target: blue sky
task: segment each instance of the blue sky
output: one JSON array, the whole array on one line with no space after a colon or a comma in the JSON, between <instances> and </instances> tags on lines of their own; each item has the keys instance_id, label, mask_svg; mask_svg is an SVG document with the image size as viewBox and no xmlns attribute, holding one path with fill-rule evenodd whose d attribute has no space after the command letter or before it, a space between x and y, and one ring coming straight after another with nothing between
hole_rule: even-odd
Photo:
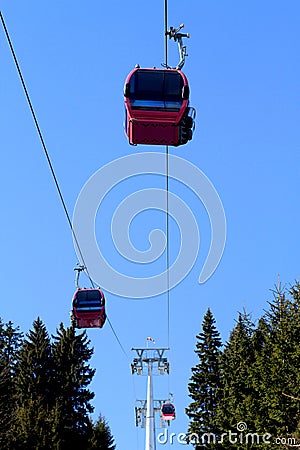
<instances>
[{"instance_id":1,"label":"blue sky","mask_svg":"<svg viewBox=\"0 0 300 450\"><path fill-rule=\"evenodd\" d=\"M238 312L245 307L257 319L266 307L279 274L284 286L299 278L299 110L300 99L299 28L300 4L296 1L191 1L185 4L177 0L169 1L169 25L176 26L183 22L191 37L186 43L189 55L184 70L191 85L191 104L198 110L195 137L187 146L169 149L172 154L186 159L201 169L214 185L222 201L227 219L227 242L221 262L213 276L205 283L199 286L198 278L210 245L210 223L204 208L194 194L174 180L170 180L170 190L186 202L195 215L200 233L200 250L192 271L170 294L171 330L170 377L155 378L155 397L166 397L171 389L177 408L177 418L170 430L178 434L186 431L187 425L184 409L188 404L187 387L191 367L196 363L194 352L195 336L200 330L203 314L211 306L224 343L228 336ZM115 159L137 152L165 150L161 148L128 146L122 127L124 110L122 94L124 79L137 62L143 67L159 66L164 59L163 0L100 3L91 1L14 2L2 0L0 4L66 202L71 216L81 188L94 172ZM70 231L23 94L4 35L0 32L1 68L0 74L1 92L1 210L2 296L0 316L6 321L11 320L26 333L36 317L41 317L52 334L61 320L68 325L71 298L74 290L74 267L77 261ZM167 318L166 295L144 300L133 300L106 293L108 315L129 357L123 354L108 324L101 330L88 331L95 352L92 362L97 371L92 387L96 393L94 404L96 417L101 411L108 420L119 448L144 448L144 431L135 429L133 410L135 398L145 398L146 378L130 375L131 347L145 345L145 338L151 335L160 347L167 344ZM129 266L114 250L109 233L110 222L115 206L136 189L148 187L164 187L166 181L160 176L151 175L132 180L115 189L99 210L96 225L98 242L110 263L121 271L146 277L164 267L164 256L157 261L157 269L143 265ZM130 232L134 245L141 249L147 248L149 232L155 228L164 228L165 216L162 212L148 211L137 217ZM170 245L172 262L180 245L178 227L171 221ZM169 63L174 65L178 62L177 46L169 42ZM178 443L171 448L182 448Z\"/></svg>"}]
</instances>

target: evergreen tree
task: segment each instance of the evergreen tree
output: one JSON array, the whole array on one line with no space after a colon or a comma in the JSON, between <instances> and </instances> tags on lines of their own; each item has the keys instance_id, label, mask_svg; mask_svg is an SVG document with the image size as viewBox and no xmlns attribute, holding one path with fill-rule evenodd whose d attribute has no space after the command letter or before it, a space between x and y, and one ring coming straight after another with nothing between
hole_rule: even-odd
<instances>
[{"instance_id":1,"label":"evergreen tree","mask_svg":"<svg viewBox=\"0 0 300 450\"><path fill-rule=\"evenodd\" d=\"M269 420L268 407L266 399L265 381L269 378L270 372L270 353L271 349L270 330L269 326L264 316L259 319L258 324L253 333L252 342L252 346L254 353L254 361L249 369L251 372L253 392L252 390L253 402L253 409L254 413L252 416L253 426L255 431L263 434L268 428Z\"/></svg>"},{"instance_id":2,"label":"evergreen tree","mask_svg":"<svg viewBox=\"0 0 300 450\"><path fill-rule=\"evenodd\" d=\"M300 284L297 283L287 291L282 291L280 287L275 290L273 299L269 304L269 308L259 320L256 328L247 312L239 313L237 322L218 361L218 372L219 388L214 403L210 398L209 384L205 384L207 377L207 367L205 355L205 332L200 334L197 348L200 362L193 370L193 374L189 386L190 394L194 401L190 405L187 412L191 420L189 431L200 435L211 432L227 433L222 442L218 439L215 448L243 450L255 448L270 449L270 443L263 443L261 437L266 434L273 439L280 437L284 442L275 445L278 450L283 450L292 446L288 439L295 438L299 443L300 433L300 312ZM213 415L208 414L211 405L215 405Z\"/></svg>"},{"instance_id":3,"label":"evergreen tree","mask_svg":"<svg viewBox=\"0 0 300 450\"><path fill-rule=\"evenodd\" d=\"M33 322L33 329L28 332L18 356L18 361L16 369L16 378L18 390L18 398L20 402L22 402L27 399L32 399L40 397L44 402L45 406L47 406L51 403L52 393L50 392L52 384L52 377L53 369L51 363L51 345L49 336L45 326L39 317Z\"/></svg>"},{"instance_id":4,"label":"evergreen tree","mask_svg":"<svg viewBox=\"0 0 300 450\"><path fill-rule=\"evenodd\" d=\"M10 381L9 366L6 359L4 355L5 348L4 339L4 325L2 320L0 317L0 448L5 443L6 439L6 433L10 423L10 415L9 410L7 407L7 402L9 402L9 396L8 394L10 385Z\"/></svg>"},{"instance_id":5,"label":"evergreen tree","mask_svg":"<svg viewBox=\"0 0 300 450\"><path fill-rule=\"evenodd\" d=\"M51 425L49 422L53 400L52 382L53 380L53 371L51 363L51 348L50 339L45 326L39 317L33 324L33 329L29 331L19 352L18 356L18 360L15 371L16 397L16 411L13 429L13 441L10 448L26 450L48 450L52 449L52 438Z\"/></svg>"},{"instance_id":6,"label":"evergreen tree","mask_svg":"<svg viewBox=\"0 0 300 450\"><path fill-rule=\"evenodd\" d=\"M15 426L13 427L14 435L9 448L16 450L59 450L59 447L56 446L53 438L54 434L53 429L53 409L51 409L45 405L42 396L36 396L38 397L26 398L23 403L18 406L15 417Z\"/></svg>"},{"instance_id":7,"label":"evergreen tree","mask_svg":"<svg viewBox=\"0 0 300 450\"><path fill-rule=\"evenodd\" d=\"M267 410L267 420L265 420L265 426L272 435L284 437L288 437L299 430L300 413L299 402L291 398L300 396L299 374L300 360L299 344L300 340L300 320L299 309L300 305L299 286L297 283L289 292L283 292L280 287L274 291L274 298L272 302L269 302L269 309L265 315L265 319L268 325L269 333L264 356L264 370L261 371L261 381L262 403ZM291 397L289 397L282 394L287 394Z\"/></svg>"},{"instance_id":8,"label":"evergreen tree","mask_svg":"<svg viewBox=\"0 0 300 450\"><path fill-rule=\"evenodd\" d=\"M222 391L218 408L218 423L221 430L225 433L230 431L234 432L238 432L237 424L242 423L246 423L250 432L254 427L255 404L254 400L256 395L253 383L251 369L254 362L254 352L252 339L254 330L254 325L246 312L239 313L237 323L230 335L229 340L226 344L221 358L222 378ZM227 441L228 436L222 444L222 448L232 448L232 443ZM235 443L235 448L240 449L244 448L242 444Z\"/></svg>"},{"instance_id":9,"label":"evergreen tree","mask_svg":"<svg viewBox=\"0 0 300 450\"><path fill-rule=\"evenodd\" d=\"M61 323L52 345L45 325L38 317L24 340L18 328L14 328L12 321L4 325L0 318L0 450L70 450L88 450L93 449L114 450L115 446L109 427L105 419L101 415L94 425L88 417L93 410L91 403L94 394L88 388L95 372L88 364L94 350L88 347L90 343L85 332L76 335L74 327L65 328Z\"/></svg>"},{"instance_id":10,"label":"evergreen tree","mask_svg":"<svg viewBox=\"0 0 300 450\"><path fill-rule=\"evenodd\" d=\"M11 431L15 413L15 398L14 369L16 361L16 356L21 344L23 335L20 333L18 328L14 328L12 322L8 322L5 326L0 318L0 448L3 450L7 450L11 448L10 444L12 436Z\"/></svg>"},{"instance_id":11,"label":"evergreen tree","mask_svg":"<svg viewBox=\"0 0 300 450\"><path fill-rule=\"evenodd\" d=\"M203 447L208 448L218 448L215 444L212 436L204 435L204 433L212 433L217 437L219 432L216 421L216 411L219 400L219 390L221 385L220 370L221 339L215 325L215 320L209 308L204 317L201 333L197 335L197 340L195 353L197 354L199 361L196 366L192 369L192 374L188 387L189 391L189 395L193 400L185 411L190 419L188 434L191 435L195 433L190 442L198 443L196 449Z\"/></svg>"},{"instance_id":12,"label":"evergreen tree","mask_svg":"<svg viewBox=\"0 0 300 450\"><path fill-rule=\"evenodd\" d=\"M1 355L0 360L0 449L8 449L7 444L9 437L9 433L13 416L11 396L10 394L11 384L9 366L5 361Z\"/></svg>"},{"instance_id":13,"label":"evergreen tree","mask_svg":"<svg viewBox=\"0 0 300 450\"><path fill-rule=\"evenodd\" d=\"M292 340L294 344L294 349L292 354L291 359L292 370L289 370L289 386L287 386L289 393L285 393L295 398L294 403L295 411L293 424L297 424L294 433L300 442L300 400L299 402L300 394L300 369L299 371L300 363L300 303L300 283L296 282L294 286L289 289L289 293L292 298L292 309L293 317L292 326L290 327L292 334Z\"/></svg>"},{"instance_id":14,"label":"evergreen tree","mask_svg":"<svg viewBox=\"0 0 300 450\"><path fill-rule=\"evenodd\" d=\"M94 410L90 402L95 395L87 388L91 381L95 372L88 363L93 353L93 349L89 348L90 343L85 332L76 335L74 327L64 328L63 324L61 324L54 339L53 352L53 362L55 369L55 380L53 388L56 394L56 418L55 433L59 450L81 450L87 447L92 431L91 423L89 419L89 414Z\"/></svg>"},{"instance_id":15,"label":"evergreen tree","mask_svg":"<svg viewBox=\"0 0 300 450\"><path fill-rule=\"evenodd\" d=\"M114 443L114 439L112 435L108 424L104 417L100 415L97 421L93 426L92 436L90 440L90 444L88 450L98 449L99 450L115 450L116 447Z\"/></svg>"},{"instance_id":16,"label":"evergreen tree","mask_svg":"<svg viewBox=\"0 0 300 450\"><path fill-rule=\"evenodd\" d=\"M6 360L9 364L11 372L13 373L16 365L18 352L20 349L23 342L23 333L19 331L19 327L14 327L12 322L10 321L3 327L2 340L3 349L1 353L2 353Z\"/></svg>"}]
</instances>

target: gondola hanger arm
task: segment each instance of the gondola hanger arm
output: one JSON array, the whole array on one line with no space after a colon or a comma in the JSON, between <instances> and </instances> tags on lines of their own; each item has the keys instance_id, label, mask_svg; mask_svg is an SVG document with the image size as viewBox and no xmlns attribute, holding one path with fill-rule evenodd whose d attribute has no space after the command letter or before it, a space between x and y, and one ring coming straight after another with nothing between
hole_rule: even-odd
<instances>
[{"instance_id":1,"label":"gondola hanger arm","mask_svg":"<svg viewBox=\"0 0 300 450\"><path fill-rule=\"evenodd\" d=\"M86 270L86 267L83 265L81 265L77 264L77 265L74 269L75 272L76 270L75 284L77 289L80 289L79 282L79 278L80 272Z\"/></svg>"},{"instance_id":2,"label":"gondola hanger arm","mask_svg":"<svg viewBox=\"0 0 300 450\"><path fill-rule=\"evenodd\" d=\"M166 34L170 39L174 39L175 42L178 42L178 46L180 58L180 60L177 66L176 67L177 70L181 70L185 63L185 57L188 56L185 45L183 45L183 38L190 38L190 34L188 33L180 33L180 31L184 26L184 24L181 24L178 28L170 27L170 30L166 32Z\"/></svg>"}]
</instances>

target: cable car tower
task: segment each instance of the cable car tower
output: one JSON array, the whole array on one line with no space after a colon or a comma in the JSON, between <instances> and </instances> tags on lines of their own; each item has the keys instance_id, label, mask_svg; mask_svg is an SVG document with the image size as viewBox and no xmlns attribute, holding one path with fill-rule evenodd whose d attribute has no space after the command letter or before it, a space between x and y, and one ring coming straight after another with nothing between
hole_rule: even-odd
<instances>
[{"instance_id":1,"label":"cable car tower","mask_svg":"<svg viewBox=\"0 0 300 450\"><path fill-rule=\"evenodd\" d=\"M169 363L164 354L170 348L146 348L133 348L131 349L137 353L137 357L133 359L131 366L132 374L142 375L146 372L147 376L147 400L137 400L141 403L141 407L135 409L136 413L136 425L142 424L146 429L145 450L156 450L155 429L155 412L160 411L161 406L166 400L154 400L153 393L153 375L156 374L160 375L169 374Z\"/></svg>"}]
</instances>

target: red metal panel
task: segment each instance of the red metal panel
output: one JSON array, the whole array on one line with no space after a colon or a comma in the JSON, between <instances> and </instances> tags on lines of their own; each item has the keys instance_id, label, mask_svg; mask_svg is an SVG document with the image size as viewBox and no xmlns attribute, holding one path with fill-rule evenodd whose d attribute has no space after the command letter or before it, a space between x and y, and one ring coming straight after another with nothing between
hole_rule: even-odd
<instances>
[{"instance_id":1,"label":"red metal panel","mask_svg":"<svg viewBox=\"0 0 300 450\"><path fill-rule=\"evenodd\" d=\"M130 143L134 144L155 145L168 145L177 146L179 142L179 129L178 125L171 123L160 121L153 121L139 120L131 119L129 123L129 137Z\"/></svg>"},{"instance_id":2,"label":"red metal panel","mask_svg":"<svg viewBox=\"0 0 300 450\"><path fill-rule=\"evenodd\" d=\"M102 328L104 324L103 318L101 317L93 317L95 318L89 317L90 318L79 317L81 318L77 318L77 322L76 324L77 328Z\"/></svg>"},{"instance_id":3,"label":"red metal panel","mask_svg":"<svg viewBox=\"0 0 300 450\"><path fill-rule=\"evenodd\" d=\"M103 307L100 313L99 312L77 312L75 307L73 312L74 314L76 326L78 328L102 328L105 322L106 318L104 307Z\"/></svg>"}]
</instances>

